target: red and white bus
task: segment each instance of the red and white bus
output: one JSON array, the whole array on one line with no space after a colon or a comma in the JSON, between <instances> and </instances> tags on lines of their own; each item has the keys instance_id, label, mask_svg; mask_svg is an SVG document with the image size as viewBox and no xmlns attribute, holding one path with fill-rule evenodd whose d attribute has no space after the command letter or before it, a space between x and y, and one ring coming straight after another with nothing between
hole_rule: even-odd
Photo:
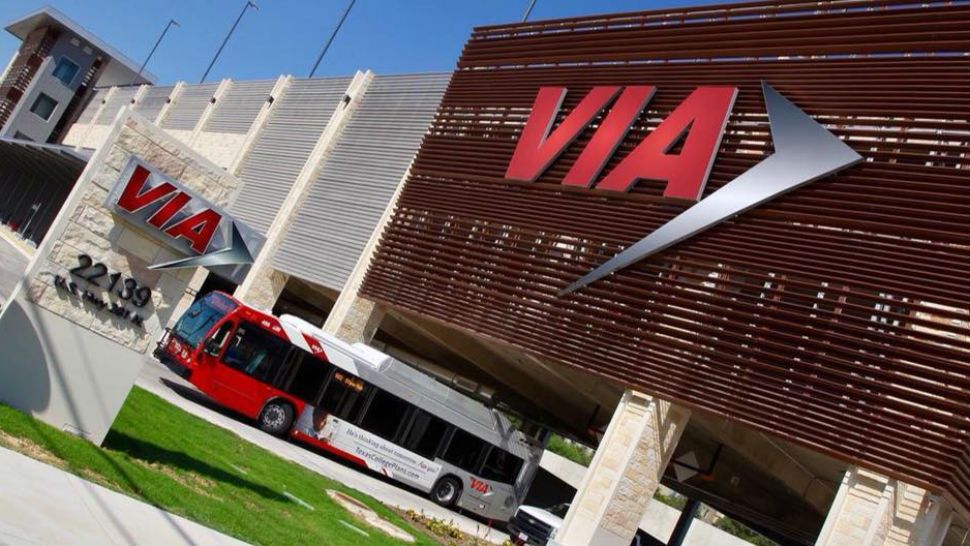
<instances>
[{"instance_id":1,"label":"red and white bus","mask_svg":"<svg viewBox=\"0 0 970 546\"><path fill-rule=\"evenodd\" d=\"M161 339L155 354L161 361L182 367L191 382L218 403L256 421L262 430L280 436L288 435L425 492L438 504L463 508L488 519L507 521L524 499L537 470L543 448L515 429L503 414L366 345L350 345L293 316L277 317L247 306L224 293L214 292L198 300Z\"/></svg>"}]
</instances>

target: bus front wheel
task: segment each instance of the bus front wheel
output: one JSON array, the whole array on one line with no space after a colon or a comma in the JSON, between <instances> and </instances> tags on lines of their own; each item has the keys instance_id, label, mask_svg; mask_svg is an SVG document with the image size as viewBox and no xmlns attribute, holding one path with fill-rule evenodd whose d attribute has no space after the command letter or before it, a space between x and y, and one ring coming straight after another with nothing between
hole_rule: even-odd
<instances>
[{"instance_id":1,"label":"bus front wheel","mask_svg":"<svg viewBox=\"0 0 970 546\"><path fill-rule=\"evenodd\" d=\"M293 422L294 416L294 410L289 404L281 401L273 401L267 403L260 415L258 421L259 428L265 432L276 436L281 437L288 433Z\"/></svg>"},{"instance_id":2,"label":"bus front wheel","mask_svg":"<svg viewBox=\"0 0 970 546\"><path fill-rule=\"evenodd\" d=\"M431 492L431 497L433 501L442 506L447 507L451 507L457 502L462 490L461 482L453 476L446 476L436 482Z\"/></svg>"}]
</instances>

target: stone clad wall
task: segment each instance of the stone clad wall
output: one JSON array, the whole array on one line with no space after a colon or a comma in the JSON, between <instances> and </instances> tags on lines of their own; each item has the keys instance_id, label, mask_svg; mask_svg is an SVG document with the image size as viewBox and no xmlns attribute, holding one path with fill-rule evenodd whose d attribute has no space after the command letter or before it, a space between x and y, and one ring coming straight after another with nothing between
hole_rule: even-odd
<instances>
[{"instance_id":1,"label":"stone clad wall","mask_svg":"<svg viewBox=\"0 0 970 546\"><path fill-rule=\"evenodd\" d=\"M193 142L192 147L203 156L221 167L228 169L244 145L249 134L207 132L203 131L199 133Z\"/></svg>"},{"instance_id":2,"label":"stone clad wall","mask_svg":"<svg viewBox=\"0 0 970 546\"><path fill-rule=\"evenodd\" d=\"M35 304L140 353L145 352L158 337L196 272L195 268L158 271L148 269L149 265L181 257L113 214L105 205L108 192L118 181L125 166L133 155L196 191L217 205L225 207L239 180L192 152L181 143L143 118L130 114L117 122L124 124L115 140L104 143L109 147L102 163L89 165L90 172L80 180L82 196L76 208L71 212L62 232L53 234L56 239L49 253L43 257L28 285L28 297ZM75 282L79 291L88 291L108 305L117 304L132 309L132 305L119 297L118 288L107 291L108 278L101 278L100 287L70 274L69 270L78 265L78 254L86 254L107 266L109 273L118 273L152 289L151 301L138 311L145 318L143 327L96 304L57 286L57 277Z\"/></svg>"}]
</instances>

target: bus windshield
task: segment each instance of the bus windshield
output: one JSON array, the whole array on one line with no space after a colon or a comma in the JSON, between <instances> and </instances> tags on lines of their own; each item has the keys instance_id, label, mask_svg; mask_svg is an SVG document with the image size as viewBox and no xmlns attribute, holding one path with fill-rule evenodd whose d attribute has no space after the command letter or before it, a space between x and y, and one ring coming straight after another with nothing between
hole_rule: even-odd
<instances>
[{"instance_id":1,"label":"bus windshield","mask_svg":"<svg viewBox=\"0 0 970 546\"><path fill-rule=\"evenodd\" d=\"M237 304L223 294L217 293L211 293L194 303L178 321L172 329L172 333L192 347L197 347L204 337L219 320L236 308Z\"/></svg>"}]
</instances>

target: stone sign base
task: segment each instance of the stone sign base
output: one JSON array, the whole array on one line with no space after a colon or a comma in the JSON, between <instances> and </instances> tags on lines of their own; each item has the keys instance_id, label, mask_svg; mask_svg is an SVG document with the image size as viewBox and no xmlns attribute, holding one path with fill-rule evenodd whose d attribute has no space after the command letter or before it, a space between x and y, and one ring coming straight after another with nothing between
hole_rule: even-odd
<instances>
[{"instance_id":1,"label":"stone sign base","mask_svg":"<svg viewBox=\"0 0 970 546\"><path fill-rule=\"evenodd\" d=\"M110 192L126 182L126 166L138 162L216 205L225 208L239 181L139 115L122 109L102 147L93 155L0 316L0 401L99 444L103 441L156 340L177 309L184 308L187 290L205 277L195 275L197 268L157 270L151 266L184 258L165 237L148 231L152 227L128 221L114 210L115 199ZM184 212L172 210L166 216L176 222Z\"/></svg>"},{"instance_id":2,"label":"stone sign base","mask_svg":"<svg viewBox=\"0 0 970 546\"><path fill-rule=\"evenodd\" d=\"M143 358L127 348L89 330L79 328L72 322L33 304L20 296L7 303L0 319L0 394L0 401L36 417L63 430L83 437L97 444L101 443L124 402L142 367Z\"/></svg>"}]
</instances>

